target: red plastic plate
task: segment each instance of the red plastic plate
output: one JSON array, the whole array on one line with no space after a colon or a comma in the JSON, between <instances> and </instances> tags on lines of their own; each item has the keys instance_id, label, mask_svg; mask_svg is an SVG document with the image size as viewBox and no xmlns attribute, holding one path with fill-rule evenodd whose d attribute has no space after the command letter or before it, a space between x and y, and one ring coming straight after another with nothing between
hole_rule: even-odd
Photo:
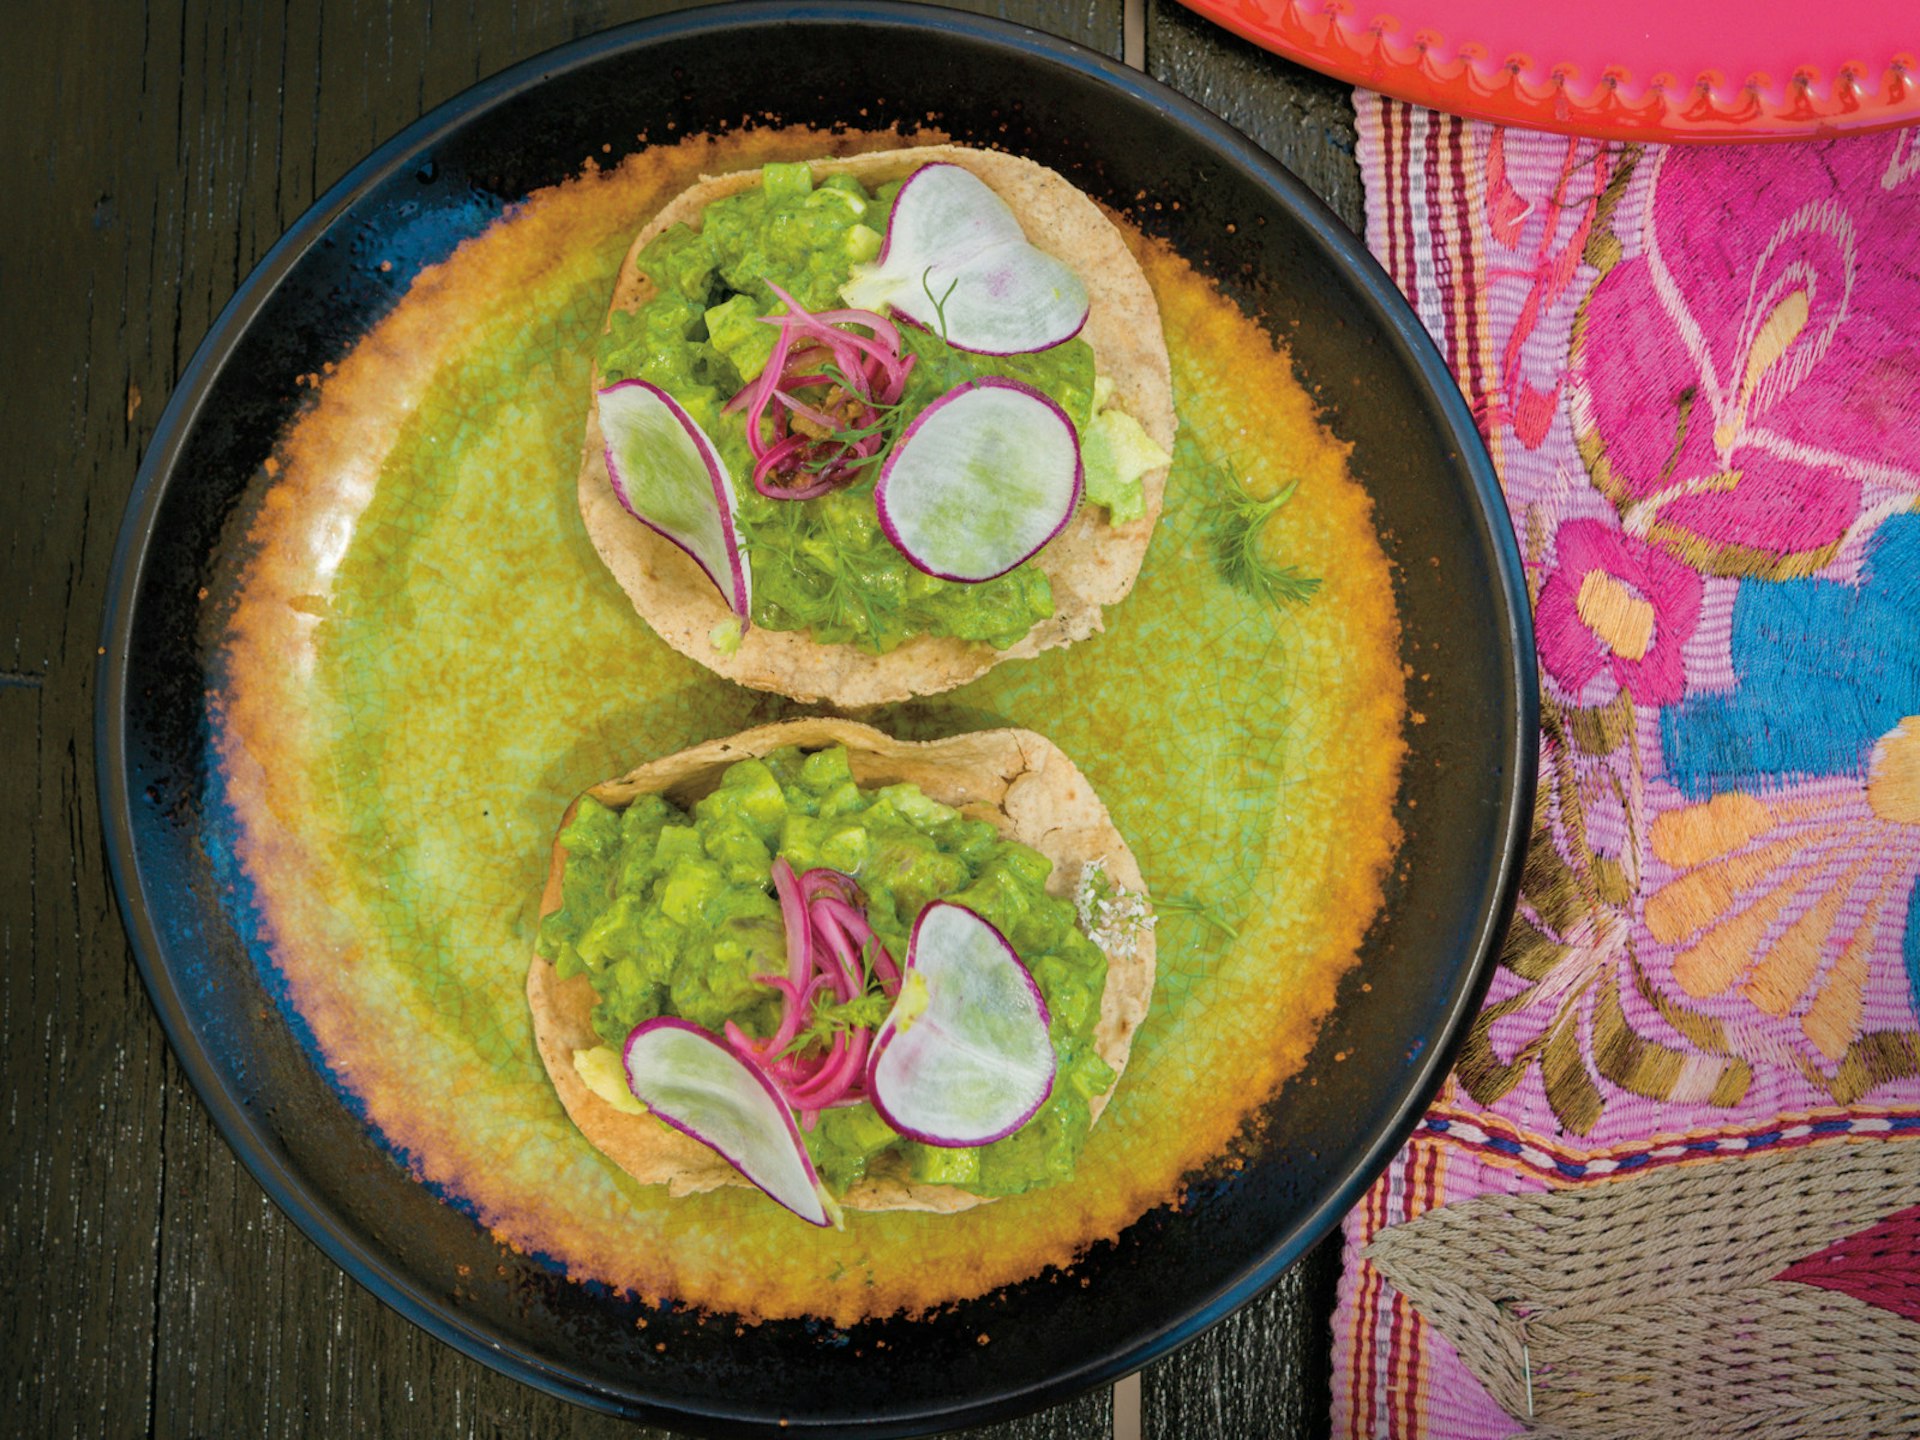
<instances>
[{"instance_id":1,"label":"red plastic plate","mask_svg":"<svg viewBox=\"0 0 1920 1440\"><path fill-rule=\"evenodd\" d=\"M1920 122L1920 4L1901 0L1603 0L1388 0L1385 6L1367 0L1183 0L1189 7L1260 45L1317 70L1433 109L1532 128L1616 138L1667 141L1789 139Z\"/></svg>"}]
</instances>

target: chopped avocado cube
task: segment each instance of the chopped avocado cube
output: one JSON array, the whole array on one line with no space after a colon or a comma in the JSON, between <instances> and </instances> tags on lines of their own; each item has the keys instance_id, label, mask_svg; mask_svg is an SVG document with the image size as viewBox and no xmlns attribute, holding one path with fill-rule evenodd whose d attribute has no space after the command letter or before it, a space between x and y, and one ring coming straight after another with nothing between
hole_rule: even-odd
<instances>
[{"instance_id":1,"label":"chopped avocado cube","mask_svg":"<svg viewBox=\"0 0 1920 1440\"><path fill-rule=\"evenodd\" d=\"M1077 1058L1068 1071L1068 1084L1074 1092L1089 1100L1106 1092L1113 1083L1116 1074L1111 1067L1090 1047Z\"/></svg>"},{"instance_id":2,"label":"chopped avocado cube","mask_svg":"<svg viewBox=\"0 0 1920 1440\"><path fill-rule=\"evenodd\" d=\"M899 783L882 789L877 794L890 803L898 814L918 829L930 834L939 826L957 817L958 813L954 808L926 796L915 783Z\"/></svg>"},{"instance_id":3,"label":"chopped avocado cube","mask_svg":"<svg viewBox=\"0 0 1920 1440\"><path fill-rule=\"evenodd\" d=\"M988 822L957 816L951 822L942 826L934 838L941 847L965 861L971 866L984 866L999 844L998 832Z\"/></svg>"},{"instance_id":4,"label":"chopped avocado cube","mask_svg":"<svg viewBox=\"0 0 1920 1440\"><path fill-rule=\"evenodd\" d=\"M1082 1028L1093 1011L1097 997L1075 973L1055 956L1047 955L1029 968L1040 988L1053 1018L1054 1028L1069 1034Z\"/></svg>"},{"instance_id":5,"label":"chopped avocado cube","mask_svg":"<svg viewBox=\"0 0 1920 1440\"><path fill-rule=\"evenodd\" d=\"M795 870L803 872L821 864L820 854L827 828L816 818L790 811L783 823L777 848L780 854L786 857Z\"/></svg>"},{"instance_id":6,"label":"chopped avocado cube","mask_svg":"<svg viewBox=\"0 0 1920 1440\"><path fill-rule=\"evenodd\" d=\"M842 1117L841 1122L849 1138L868 1150L877 1150L893 1143L900 1137L869 1103L845 1109L830 1113Z\"/></svg>"},{"instance_id":7,"label":"chopped avocado cube","mask_svg":"<svg viewBox=\"0 0 1920 1440\"><path fill-rule=\"evenodd\" d=\"M759 975L781 972L785 963L783 931L777 919L735 918L727 920L705 944L695 941L682 950L671 979L670 998L674 1013L717 1034L731 1018L751 1033L770 1032L778 1006L777 994L757 981Z\"/></svg>"},{"instance_id":8,"label":"chopped avocado cube","mask_svg":"<svg viewBox=\"0 0 1920 1440\"><path fill-rule=\"evenodd\" d=\"M1009 841L1001 852L998 863L1005 865L1024 885L1043 890L1053 871L1052 861L1039 851L1020 843Z\"/></svg>"},{"instance_id":9,"label":"chopped avocado cube","mask_svg":"<svg viewBox=\"0 0 1920 1440\"><path fill-rule=\"evenodd\" d=\"M752 827L744 815L732 814L706 833L705 848L708 856L720 864L730 882L737 885L756 882L768 876L773 859L765 843Z\"/></svg>"},{"instance_id":10,"label":"chopped avocado cube","mask_svg":"<svg viewBox=\"0 0 1920 1440\"><path fill-rule=\"evenodd\" d=\"M647 1107L630 1091L622 1056L607 1044L588 1049L574 1050L572 1057L576 1073L589 1090L622 1114L646 1114Z\"/></svg>"},{"instance_id":11,"label":"chopped avocado cube","mask_svg":"<svg viewBox=\"0 0 1920 1440\"><path fill-rule=\"evenodd\" d=\"M803 162L789 163L772 162L762 165L762 188L768 201L772 203L806 196L813 190L813 184L810 167Z\"/></svg>"},{"instance_id":12,"label":"chopped avocado cube","mask_svg":"<svg viewBox=\"0 0 1920 1440\"><path fill-rule=\"evenodd\" d=\"M726 881L719 866L709 860L680 860L667 875L661 889L659 903L663 912L676 923L687 926L698 924L704 904L725 889Z\"/></svg>"},{"instance_id":13,"label":"chopped avocado cube","mask_svg":"<svg viewBox=\"0 0 1920 1440\"><path fill-rule=\"evenodd\" d=\"M652 870L657 873L665 873L682 861L702 857L704 850L699 834L692 826L663 827L656 842L652 859Z\"/></svg>"},{"instance_id":14,"label":"chopped avocado cube","mask_svg":"<svg viewBox=\"0 0 1920 1440\"><path fill-rule=\"evenodd\" d=\"M616 813L587 794L579 798L573 817L560 836L560 843L571 856L587 855L599 858L609 858L619 846L620 824Z\"/></svg>"},{"instance_id":15,"label":"chopped avocado cube","mask_svg":"<svg viewBox=\"0 0 1920 1440\"><path fill-rule=\"evenodd\" d=\"M926 1183L968 1186L977 1181L980 1171L980 1149L964 1147L940 1147L912 1143L905 1147L913 1179Z\"/></svg>"},{"instance_id":16,"label":"chopped avocado cube","mask_svg":"<svg viewBox=\"0 0 1920 1440\"><path fill-rule=\"evenodd\" d=\"M1087 498L1107 508L1111 522L1117 525L1144 518L1146 512L1142 476L1170 463L1171 456L1154 443L1135 419L1119 410L1109 409L1101 411L1081 435L1081 449Z\"/></svg>"},{"instance_id":17,"label":"chopped avocado cube","mask_svg":"<svg viewBox=\"0 0 1920 1440\"><path fill-rule=\"evenodd\" d=\"M537 945L540 954L549 958L559 979L564 982L586 972L586 966L571 941L555 941L542 932Z\"/></svg>"},{"instance_id":18,"label":"chopped avocado cube","mask_svg":"<svg viewBox=\"0 0 1920 1440\"><path fill-rule=\"evenodd\" d=\"M836 816L867 808L864 795L853 781L849 779L824 794L821 799L819 813L823 818Z\"/></svg>"},{"instance_id":19,"label":"chopped avocado cube","mask_svg":"<svg viewBox=\"0 0 1920 1440\"><path fill-rule=\"evenodd\" d=\"M1032 1120L1008 1138L981 1148L981 1171L978 1181L970 1187L978 1193L1002 1195L1019 1193L1038 1185L1071 1177L1079 1149L1087 1134L1087 1103L1078 1094L1057 1087L1053 1096Z\"/></svg>"},{"instance_id":20,"label":"chopped avocado cube","mask_svg":"<svg viewBox=\"0 0 1920 1440\"><path fill-rule=\"evenodd\" d=\"M948 898L973 910L1010 939L1033 902L1032 894L1012 872L997 863L990 863L968 888Z\"/></svg>"},{"instance_id":21,"label":"chopped avocado cube","mask_svg":"<svg viewBox=\"0 0 1920 1440\"><path fill-rule=\"evenodd\" d=\"M622 847L629 850L641 848L651 853L659 832L673 815L673 811L659 795L649 794L636 798L620 815L620 831Z\"/></svg>"},{"instance_id":22,"label":"chopped avocado cube","mask_svg":"<svg viewBox=\"0 0 1920 1440\"><path fill-rule=\"evenodd\" d=\"M862 222L851 227L846 234L845 247L848 258L855 263L864 263L874 260L882 247L883 235Z\"/></svg>"},{"instance_id":23,"label":"chopped avocado cube","mask_svg":"<svg viewBox=\"0 0 1920 1440\"><path fill-rule=\"evenodd\" d=\"M837 745L808 755L801 765L799 782L817 795L821 795L853 779L846 749Z\"/></svg>"},{"instance_id":24,"label":"chopped avocado cube","mask_svg":"<svg viewBox=\"0 0 1920 1440\"><path fill-rule=\"evenodd\" d=\"M865 218L870 204L864 196L855 194L840 187L823 186L807 197L805 204L808 208L817 210L831 209L840 223L850 220L856 224Z\"/></svg>"},{"instance_id":25,"label":"chopped avocado cube","mask_svg":"<svg viewBox=\"0 0 1920 1440\"><path fill-rule=\"evenodd\" d=\"M749 759L734 763L725 774L720 787L696 804L694 813L701 823L715 823L732 814L742 815L763 839L770 840L778 833L787 811L786 799L779 781L770 767L761 761Z\"/></svg>"},{"instance_id":26,"label":"chopped avocado cube","mask_svg":"<svg viewBox=\"0 0 1920 1440\"><path fill-rule=\"evenodd\" d=\"M845 824L831 830L820 849L821 862L832 868L851 874L858 874L864 867L872 849L871 835L865 826L858 824Z\"/></svg>"},{"instance_id":27,"label":"chopped avocado cube","mask_svg":"<svg viewBox=\"0 0 1920 1440\"><path fill-rule=\"evenodd\" d=\"M620 894L586 929L576 943L577 953L590 965L597 965L619 955L631 953L640 946L639 926L641 902L634 894Z\"/></svg>"},{"instance_id":28,"label":"chopped avocado cube","mask_svg":"<svg viewBox=\"0 0 1920 1440\"><path fill-rule=\"evenodd\" d=\"M919 841L912 832L894 833L874 849L862 878L870 894L883 893L891 895L901 924L909 923L928 902L964 887L971 875L968 865L960 857L941 852L931 841Z\"/></svg>"},{"instance_id":29,"label":"chopped avocado cube","mask_svg":"<svg viewBox=\"0 0 1920 1440\"><path fill-rule=\"evenodd\" d=\"M777 335L774 326L760 323L758 303L750 296L738 293L721 304L703 311L709 339L714 348L730 360L743 381L750 381L761 374L777 343Z\"/></svg>"},{"instance_id":30,"label":"chopped avocado cube","mask_svg":"<svg viewBox=\"0 0 1920 1440\"><path fill-rule=\"evenodd\" d=\"M815 1164L830 1187L842 1190L863 1176L871 1157L899 1143L901 1137L867 1104L822 1112L812 1132L803 1132L804 1142Z\"/></svg>"}]
</instances>

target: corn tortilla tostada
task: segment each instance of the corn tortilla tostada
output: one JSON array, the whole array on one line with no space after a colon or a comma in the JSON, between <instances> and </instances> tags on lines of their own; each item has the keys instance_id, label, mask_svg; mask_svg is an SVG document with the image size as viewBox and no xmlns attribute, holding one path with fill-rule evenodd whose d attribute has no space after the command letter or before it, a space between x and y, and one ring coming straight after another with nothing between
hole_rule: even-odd
<instances>
[{"instance_id":1,"label":"corn tortilla tostada","mask_svg":"<svg viewBox=\"0 0 1920 1440\"><path fill-rule=\"evenodd\" d=\"M820 160L794 167L826 202L799 215L839 246L886 224L881 199L924 166L960 166L1003 200L1032 244L1065 262L1086 286L1086 319L1077 336L1036 356L979 357L942 346L924 327L900 326L920 365L922 387L986 373L1035 384L1073 414L1089 489L1061 531L1017 571L975 586L928 580L889 550L850 498L873 487L873 471L844 495L783 502L779 521L746 475L744 420L712 402L733 400L772 340L756 316L782 312L755 278L787 264L837 304L839 274L816 275L820 262L788 224L743 235L744 221L713 222L774 182L756 170L705 178L648 219L634 240L616 281L587 424L577 497L591 542L646 622L677 651L746 686L855 709L951 689L997 664L1088 638L1132 588L1160 511L1175 430L1168 355L1154 295L1122 232L1092 200L1062 176L1023 157L942 144ZM753 623L739 630L736 609L687 553L624 509L610 482L600 389L625 377L653 380L705 425L731 427L734 461L727 466L741 509L740 567L754 576ZM1112 466L1123 503L1097 503L1103 466ZM713 246L730 245L733 269L713 267ZM874 226L841 214L843 197ZM789 565L801 569L778 595Z\"/></svg>"},{"instance_id":2,"label":"corn tortilla tostada","mask_svg":"<svg viewBox=\"0 0 1920 1440\"><path fill-rule=\"evenodd\" d=\"M913 813L915 824L973 858L952 872L967 877L957 896L1017 935L1028 907L1053 938L1026 947L1037 980L1048 990L1062 1065L1058 1093L1031 1123L1042 1130L977 1150L937 1152L890 1135L865 1158L822 1148L873 1123L853 1110L831 1111L807 1142L846 1209L959 1211L997 1195L1063 1179L1123 1072L1134 1035L1146 1013L1156 969L1153 935L1146 914L1138 865L1088 781L1062 752L1035 732L1007 728L930 742L904 742L852 721L817 717L762 727L659 759L589 790L572 809L557 841L542 905L542 938L526 982L539 1051L569 1116L587 1139L635 1179L684 1195L747 1181L714 1151L643 1112L604 1079L606 1050L634 1012L614 1018L571 944L591 949L578 923L559 940L548 926L580 893L568 885L569 865L603 863L611 871L634 862L572 832L580 807L592 805L625 817L643 802L659 813L708 805L724 830L731 819L712 798L728 785L735 796L769 794L764 771L772 765L800 796L806 787L837 797L819 808L847 805L849 784L873 803L855 817L870 828L881 804ZM914 844L874 852L862 878L876 928L914 918L891 907L924 907L927 870L889 896L875 873L891 864L899 877L939 852ZM756 994L717 994L684 969L648 1002L695 1015L715 1003L746 1019ZM843 845L853 822L831 834L793 820L772 849L803 867L802 847ZM1127 902L1120 923L1095 924L1093 942L1085 936L1088 880L1107 898ZM1091 949L1105 974L1096 991L1075 998L1076 969ZM684 882L703 857L670 872L654 867L655 895ZM1017 867L1040 888L1022 900L1005 872ZM664 852L671 847L650 830L637 849ZM742 886L750 911L764 878ZM742 973L779 966L745 959ZM591 877L587 885L604 895L606 881ZM742 761L761 762L744 780ZM1062 908L1071 936L1058 934ZM777 920L767 945L779 946Z\"/></svg>"}]
</instances>

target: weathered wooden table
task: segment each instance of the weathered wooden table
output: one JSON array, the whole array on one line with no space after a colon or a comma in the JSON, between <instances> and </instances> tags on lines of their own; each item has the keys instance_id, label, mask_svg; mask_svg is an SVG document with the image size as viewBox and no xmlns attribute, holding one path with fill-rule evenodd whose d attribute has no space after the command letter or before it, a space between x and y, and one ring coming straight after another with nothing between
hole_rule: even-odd
<instances>
[{"instance_id":1,"label":"weathered wooden table","mask_svg":"<svg viewBox=\"0 0 1920 1440\"><path fill-rule=\"evenodd\" d=\"M364 1292L291 1227L234 1159L175 1066L133 967L106 874L93 775L94 658L115 535L147 438L183 367L224 302L280 233L351 164L416 117L476 80L561 41L676 6L646 0L73 0L12 7L0 53L0 125L14 186L0 205L0 554L0 1053L5 1105L0 1157L0 1432L39 1436L575 1436L643 1433L517 1385L430 1339ZM1265 55L1165 0L1006 0L972 5L1134 62L1238 125L1304 178L1356 227L1361 205L1350 106L1342 87ZM1336 1242L1327 1242L1254 1305L1143 1375L1139 1408L1148 1437L1257 1437L1324 1433ZM1001 1440L1091 1440L1114 1432L1112 1398L1103 1392L977 1434Z\"/></svg>"}]
</instances>

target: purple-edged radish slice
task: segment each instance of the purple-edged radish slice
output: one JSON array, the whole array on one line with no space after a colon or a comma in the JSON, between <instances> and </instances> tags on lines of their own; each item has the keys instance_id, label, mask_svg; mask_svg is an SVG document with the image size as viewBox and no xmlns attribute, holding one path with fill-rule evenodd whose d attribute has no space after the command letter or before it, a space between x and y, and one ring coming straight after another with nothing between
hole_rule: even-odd
<instances>
[{"instance_id":1,"label":"purple-edged radish slice","mask_svg":"<svg viewBox=\"0 0 1920 1440\"><path fill-rule=\"evenodd\" d=\"M1072 422L1055 402L1035 388L1003 377L984 377L961 385L937 399L913 420L885 462L874 493L879 519L888 538L917 568L943 579L978 583L1005 573L1035 554L1067 524L1080 498L1084 481L1078 440Z\"/></svg>"},{"instance_id":2,"label":"purple-edged radish slice","mask_svg":"<svg viewBox=\"0 0 1920 1440\"><path fill-rule=\"evenodd\" d=\"M1009 1135L1032 1118L1051 1093L1056 1071L1047 1008L1035 982L1009 943L992 924L960 905L938 901L923 909L912 931L900 998L875 1038L867 1075L870 1098L881 1116L900 1133L933 1146L980 1146Z\"/></svg>"},{"instance_id":3,"label":"purple-edged radish slice","mask_svg":"<svg viewBox=\"0 0 1920 1440\"><path fill-rule=\"evenodd\" d=\"M1087 287L1070 266L1029 243L1011 209L980 179L962 166L938 161L919 168L901 186L891 210L885 243L874 263L856 266L841 295L854 307L875 310L887 307L936 333L957 348L978 353L1009 354L1042 350L1075 337L1086 322L1089 306Z\"/></svg>"},{"instance_id":4,"label":"purple-edged radish slice","mask_svg":"<svg viewBox=\"0 0 1920 1440\"><path fill-rule=\"evenodd\" d=\"M839 1224L839 1206L821 1185L788 1108L764 1073L735 1054L723 1041L689 1022L665 1016L636 1026L625 1044L624 1063L630 1090L662 1121L714 1150L769 1197L817 1227Z\"/></svg>"},{"instance_id":5,"label":"purple-edged radish slice","mask_svg":"<svg viewBox=\"0 0 1920 1440\"><path fill-rule=\"evenodd\" d=\"M707 574L735 613L744 619L750 614L750 571L741 552L735 518L737 503L731 478L715 446L695 420L663 390L643 380L629 378L597 391L607 470L614 495L628 513L685 551Z\"/></svg>"}]
</instances>

